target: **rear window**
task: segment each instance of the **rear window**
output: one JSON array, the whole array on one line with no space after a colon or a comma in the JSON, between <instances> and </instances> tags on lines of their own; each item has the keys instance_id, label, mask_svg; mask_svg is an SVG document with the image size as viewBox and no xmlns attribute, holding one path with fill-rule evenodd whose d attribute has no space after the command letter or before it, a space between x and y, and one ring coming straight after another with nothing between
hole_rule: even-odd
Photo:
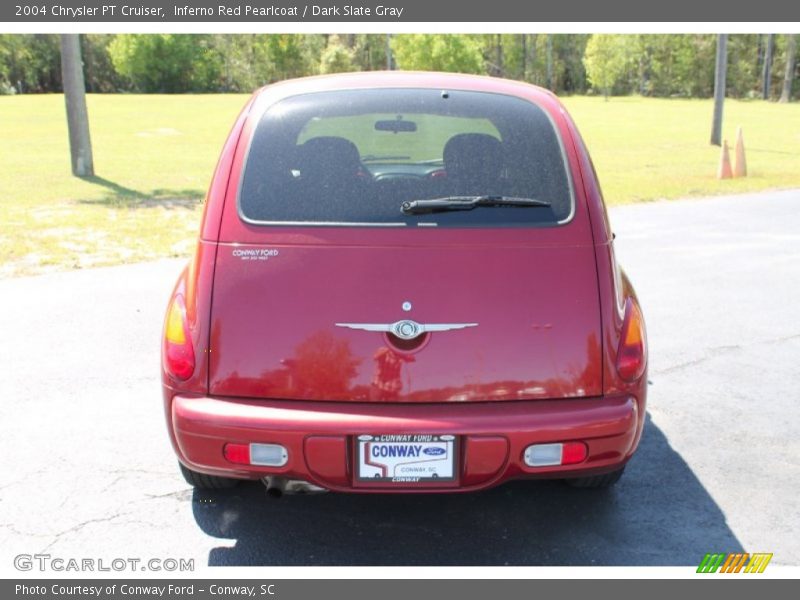
<instances>
[{"instance_id":1,"label":"rear window","mask_svg":"<svg viewBox=\"0 0 800 600\"><path fill-rule=\"evenodd\" d=\"M256 127L247 156L239 194L239 213L246 222L266 224L492 227L559 224L569 219L573 211L573 196L562 145L551 120L543 109L523 99L492 93L419 89L377 89L311 93L287 98L268 107ZM400 210L404 201L488 195L541 200L551 204L545 207L480 207L470 210L407 214Z\"/></svg>"}]
</instances>

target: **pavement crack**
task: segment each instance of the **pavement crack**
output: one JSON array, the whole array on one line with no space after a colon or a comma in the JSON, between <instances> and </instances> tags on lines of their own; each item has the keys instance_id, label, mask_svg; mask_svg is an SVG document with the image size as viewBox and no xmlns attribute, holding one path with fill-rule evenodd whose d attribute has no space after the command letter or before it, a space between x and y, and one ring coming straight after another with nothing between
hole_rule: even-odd
<instances>
[{"instance_id":1,"label":"pavement crack","mask_svg":"<svg viewBox=\"0 0 800 600\"><path fill-rule=\"evenodd\" d=\"M140 474L164 476L172 476L176 473L172 471L161 471L137 468L139 469L104 469L104 471L110 475L118 475L123 476L133 474Z\"/></svg>"},{"instance_id":2,"label":"pavement crack","mask_svg":"<svg viewBox=\"0 0 800 600\"><path fill-rule=\"evenodd\" d=\"M677 364L663 369L655 370L653 374L660 375L668 374L686 369L703 363L709 360L716 358L721 355L737 351L742 349L741 345L729 345L729 346L710 347L705 355L692 360Z\"/></svg>"},{"instance_id":3,"label":"pavement crack","mask_svg":"<svg viewBox=\"0 0 800 600\"><path fill-rule=\"evenodd\" d=\"M49 473L49 469L39 469L39 470L27 472L20 477L12 480L6 483L0 487L0 492L6 489L22 483L33 477L38 476L46 475Z\"/></svg>"},{"instance_id":4,"label":"pavement crack","mask_svg":"<svg viewBox=\"0 0 800 600\"><path fill-rule=\"evenodd\" d=\"M101 493L105 493L107 491L119 482L123 480L126 477L123 475L117 475L112 481L105 485L103 489L102 488Z\"/></svg>"},{"instance_id":5,"label":"pavement crack","mask_svg":"<svg viewBox=\"0 0 800 600\"><path fill-rule=\"evenodd\" d=\"M154 500L168 498L174 498L180 500L186 500L192 494L192 490L177 490L179 491L170 492L162 494L145 494L145 500Z\"/></svg>"},{"instance_id":6,"label":"pavement crack","mask_svg":"<svg viewBox=\"0 0 800 600\"><path fill-rule=\"evenodd\" d=\"M93 524L110 522L121 517L129 515L130 513L119 512L107 517L103 517L85 520L80 522L73 526L67 529L52 535L53 538L51 542L40 551L40 553L44 553L48 550L65 536L80 531L85 527Z\"/></svg>"},{"instance_id":7,"label":"pavement crack","mask_svg":"<svg viewBox=\"0 0 800 600\"><path fill-rule=\"evenodd\" d=\"M6 529L17 536L28 537L48 538L51 537L51 534L36 533L27 531L20 530L13 524L7 523L9 524L0 524L0 529Z\"/></svg>"},{"instance_id":8,"label":"pavement crack","mask_svg":"<svg viewBox=\"0 0 800 600\"><path fill-rule=\"evenodd\" d=\"M710 347L704 355L692 360L680 363L664 368L652 371L656 375L663 375L672 373L686 369L703 363L723 355L742 350L746 348L772 344L778 344L800 339L800 333L797 333L758 341L747 344L738 344Z\"/></svg>"}]
</instances>

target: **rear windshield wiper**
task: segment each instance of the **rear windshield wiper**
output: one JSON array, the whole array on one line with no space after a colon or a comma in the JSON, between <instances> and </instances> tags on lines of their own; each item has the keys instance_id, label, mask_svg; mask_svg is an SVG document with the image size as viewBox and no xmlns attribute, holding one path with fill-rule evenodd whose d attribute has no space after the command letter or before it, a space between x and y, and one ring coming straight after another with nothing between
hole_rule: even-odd
<instances>
[{"instance_id":1,"label":"rear windshield wiper","mask_svg":"<svg viewBox=\"0 0 800 600\"><path fill-rule=\"evenodd\" d=\"M530 198L515 197L496 195L486 195L482 196L453 196L431 199L406 201L401 204L401 211L405 214L417 214L457 210L471 210L479 206L542 207L548 207L552 204L546 201Z\"/></svg>"}]
</instances>

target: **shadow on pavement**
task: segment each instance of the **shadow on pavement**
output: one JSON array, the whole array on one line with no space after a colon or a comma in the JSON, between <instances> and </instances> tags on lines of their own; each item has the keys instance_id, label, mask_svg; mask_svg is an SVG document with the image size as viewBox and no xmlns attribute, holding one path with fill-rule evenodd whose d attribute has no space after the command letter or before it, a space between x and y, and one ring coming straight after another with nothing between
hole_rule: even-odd
<instances>
[{"instance_id":1,"label":"shadow on pavement","mask_svg":"<svg viewBox=\"0 0 800 600\"><path fill-rule=\"evenodd\" d=\"M203 198L203 193L195 189L154 189L146 192L129 188L99 176L82 177L86 181L105 189L104 197L96 200L78 200L80 204L96 205L117 208L149 208L157 206L162 206L168 208L191 208L197 205Z\"/></svg>"},{"instance_id":2,"label":"shadow on pavement","mask_svg":"<svg viewBox=\"0 0 800 600\"><path fill-rule=\"evenodd\" d=\"M644 437L622 480L610 490L576 490L556 481L518 481L483 493L422 496L325 494L312 496L287 496L278 500L267 498L261 483L249 483L225 492L195 491L192 503L195 520L206 534L236 541L232 547L215 548L209 553L209 566L273 565L643 565L697 566L706 552L743 552L719 507L648 415Z\"/></svg>"}]
</instances>

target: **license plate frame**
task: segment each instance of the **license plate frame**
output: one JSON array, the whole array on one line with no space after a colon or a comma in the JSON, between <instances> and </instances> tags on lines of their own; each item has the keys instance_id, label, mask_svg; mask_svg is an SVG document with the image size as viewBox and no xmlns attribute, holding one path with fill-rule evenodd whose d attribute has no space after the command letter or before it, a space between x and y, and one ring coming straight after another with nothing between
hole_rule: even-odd
<instances>
[{"instance_id":1,"label":"license plate frame","mask_svg":"<svg viewBox=\"0 0 800 600\"><path fill-rule=\"evenodd\" d=\"M447 434L361 434L354 436L354 479L359 484L374 484L396 486L421 484L426 485L450 485L457 482L457 473L459 442L458 436Z\"/></svg>"}]
</instances>

